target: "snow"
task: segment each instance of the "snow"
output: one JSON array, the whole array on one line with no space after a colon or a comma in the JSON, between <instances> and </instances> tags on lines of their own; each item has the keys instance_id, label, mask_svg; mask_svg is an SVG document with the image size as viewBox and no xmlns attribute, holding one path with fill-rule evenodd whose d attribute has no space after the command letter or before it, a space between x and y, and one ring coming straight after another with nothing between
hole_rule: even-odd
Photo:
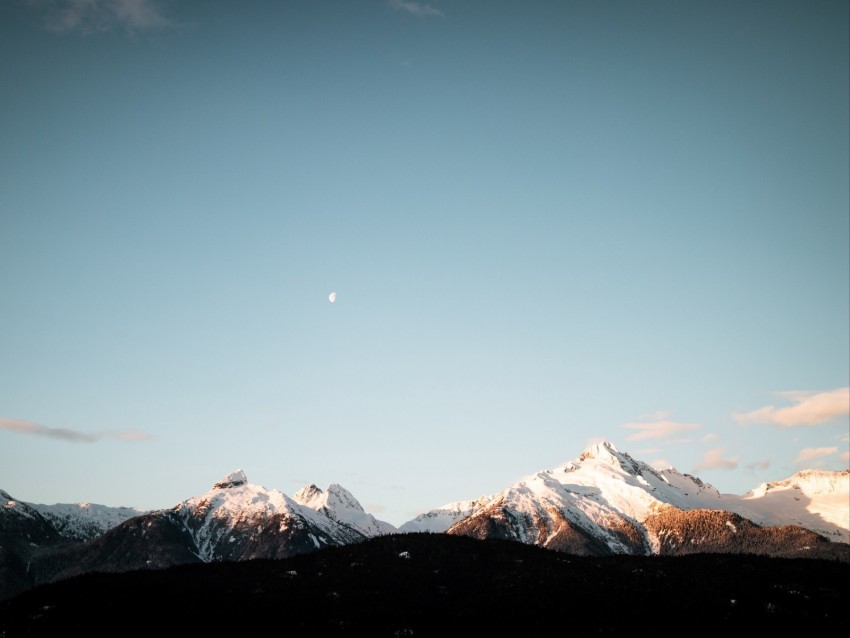
<instances>
[{"instance_id":1,"label":"snow","mask_svg":"<svg viewBox=\"0 0 850 638\"><path fill-rule=\"evenodd\" d=\"M744 495L720 494L713 486L671 467L659 470L620 451L608 441L586 448L576 459L554 470L544 470L528 476L497 494L447 504L419 515L398 529L366 512L353 494L335 482L324 490L309 484L290 497L280 491L249 483L244 470L232 471L205 493L182 502L172 508L193 536L202 560L213 560L221 547L236 545L246 529L260 533L272 523L281 532L294 525L303 527L315 548L395 532L446 532L456 523L471 516L509 517L518 523L510 525L519 541L543 545L552 540L565 520L604 541L615 552L628 551L617 532L624 526L643 530L650 552L658 552L659 540L642 526L647 517L666 507L721 510L736 513L761 525L799 525L836 541L850 543L850 472L800 471L787 479L763 484ZM0 513L48 520L64 535L86 541L146 511L126 507L110 507L89 503L45 505L25 503L0 490ZM732 533L737 531L731 521L726 523Z\"/></svg>"},{"instance_id":2,"label":"snow","mask_svg":"<svg viewBox=\"0 0 850 638\"><path fill-rule=\"evenodd\" d=\"M33 504L34 508L46 518L51 521L58 531L64 535L84 540L97 536L110 529L119 525L129 519L145 514L144 510L127 507L112 507L90 503L78 503L76 504L57 504L53 505Z\"/></svg>"},{"instance_id":3,"label":"snow","mask_svg":"<svg viewBox=\"0 0 850 638\"><path fill-rule=\"evenodd\" d=\"M446 531L456 522L474 514L482 508L492 500L492 496L482 496L477 499L450 503L430 511L421 514L399 527L399 531L407 533L412 532L420 532L441 533Z\"/></svg>"},{"instance_id":4,"label":"snow","mask_svg":"<svg viewBox=\"0 0 850 638\"><path fill-rule=\"evenodd\" d=\"M175 506L172 510L180 515L199 549L199 557L206 562L216 559L218 549L232 538L240 539L237 528L259 535L274 518L279 532L284 532L290 525L305 526L312 531L307 534L316 549L334 542L345 543L362 538L396 531L394 526L378 520L364 511L355 497L341 486L332 484L325 493L314 485L307 486L291 497L280 491L249 483L242 469L228 475L205 494L191 498Z\"/></svg>"},{"instance_id":5,"label":"snow","mask_svg":"<svg viewBox=\"0 0 850 638\"><path fill-rule=\"evenodd\" d=\"M0 489L0 500L6 501L4 508L5 511L13 512L20 516L33 519L37 517L38 515L37 511L33 510L31 505L18 501L4 491Z\"/></svg>"},{"instance_id":6,"label":"snow","mask_svg":"<svg viewBox=\"0 0 850 638\"><path fill-rule=\"evenodd\" d=\"M802 526L822 534L834 541L850 543L850 471L836 472L817 470L808 470L799 472L784 480L762 484L741 497L728 495L729 509L763 525L779 525L790 524Z\"/></svg>"},{"instance_id":7,"label":"snow","mask_svg":"<svg viewBox=\"0 0 850 638\"><path fill-rule=\"evenodd\" d=\"M65 537L80 540L89 540L120 524L129 519L146 513L141 510L125 507L110 507L91 503L59 504L50 505L29 503L17 500L4 491L0 490L0 502L6 501L1 511L11 512L16 515L35 520L40 518L44 519Z\"/></svg>"},{"instance_id":8,"label":"snow","mask_svg":"<svg viewBox=\"0 0 850 638\"><path fill-rule=\"evenodd\" d=\"M247 483L247 477L241 469L233 472L225 476L222 480L215 484L215 488L224 489L233 487L237 487L246 483Z\"/></svg>"},{"instance_id":9,"label":"snow","mask_svg":"<svg viewBox=\"0 0 850 638\"><path fill-rule=\"evenodd\" d=\"M825 535L832 540L850 543L850 472L803 471L786 480L764 485L745 496L721 494L713 486L671 467L658 470L619 451L612 443L606 441L586 448L576 460L554 470L544 470L526 477L495 496L449 504L420 515L398 528L403 532L429 531L444 532L457 522L470 516L501 516L506 512L520 520L530 520L533 524L512 526L517 540L544 545L557 533L557 515L605 540L614 552L626 551L615 532L619 525L637 525L640 529L647 517L664 507L671 505L682 510L698 509L727 510L764 525L799 525ZM651 551L658 551L658 540L647 533L646 538ZM730 530L736 531L730 521Z\"/></svg>"},{"instance_id":10,"label":"snow","mask_svg":"<svg viewBox=\"0 0 850 638\"><path fill-rule=\"evenodd\" d=\"M300 504L325 515L336 522L354 529L368 537L393 533L398 531L393 525L379 520L364 511L358 500L347 490L338 484L331 484L325 492L311 484L296 492L292 499Z\"/></svg>"}]
</instances>

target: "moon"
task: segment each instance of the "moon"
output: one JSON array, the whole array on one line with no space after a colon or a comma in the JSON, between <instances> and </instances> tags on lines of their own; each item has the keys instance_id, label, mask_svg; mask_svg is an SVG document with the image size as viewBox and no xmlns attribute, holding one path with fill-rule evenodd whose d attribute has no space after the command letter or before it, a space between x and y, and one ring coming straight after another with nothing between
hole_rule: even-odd
<instances>
[{"instance_id":1,"label":"moon","mask_svg":"<svg viewBox=\"0 0 850 638\"><path fill-rule=\"evenodd\" d=\"M336 299L336 292L331 292L328 297L330 303L334 303Z\"/></svg>"}]
</instances>

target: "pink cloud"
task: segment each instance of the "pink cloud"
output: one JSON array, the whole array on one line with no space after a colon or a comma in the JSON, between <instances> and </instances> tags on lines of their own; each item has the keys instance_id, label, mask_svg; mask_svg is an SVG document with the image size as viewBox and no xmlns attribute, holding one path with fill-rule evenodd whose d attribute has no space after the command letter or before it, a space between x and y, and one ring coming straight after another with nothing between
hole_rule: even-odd
<instances>
[{"instance_id":1,"label":"pink cloud","mask_svg":"<svg viewBox=\"0 0 850 638\"><path fill-rule=\"evenodd\" d=\"M651 439L660 439L684 432L691 431L701 428L700 424L678 422L665 420L650 422L636 422L623 424L621 427L638 431L634 434L627 436L627 440L632 441L637 441Z\"/></svg>"},{"instance_id":2,"label":"pink cloud","mask_svg":"<svg viewBox=\"0 0 850 638\"><path fill-rule=\"evenodd\" d=\"M806 463L815 459L836 454L838 450L837 447L823 447L819 448L806 448L800 451L795 460L795 464L800 465L798 464Z\"/></svg>"},{"instance_id":3,"label":"pink cloud","mask_svg":"<svg viewBox=\"0 0 850 638\"><path fill-rule=\"evenodd\" d=\"M794 405L778 408L772 405L765 406L749 412L734 413L733 418L741 424L770 424L782 427L790 427L816 425L829 422L846 415L850 414L850 386L829 391L819 392L805 392L795 391L776 393L791 401Z\"/></svg>"},{"instance_id":4,"label":"pink cloud","mask_svg":"<svg viewBox=\"0 0 850 638\"><path fill-rule=\"evenodd\" d=\"M650 462L650 466L657 470L663 470L672 467L671 463L665 459L657 459Z\"/></svg>"},{"instance_id":5,"label":"pink cloud","mask_svg":"<svg viewBox=\"0 0 850 638\"><path fill-rule=\"evenodd\" d=\"M766 459L761 461L755 462L747 465L747 469L754 470L763 470L768 468L771 463L770 459Z\"/></svg>"},{"instance_id":6,"label":"pink cloud","mask_svg":"<svg viewBox=\"0 0 850 638\"><path fill-rule=\"evenodd\" d=\"M739 457L735 456L724 460L723 455L725 451L723 448L714 448L704 453L702 462L695 466L693 471L697 473L703 470L710 469L727 469L731 470L736 469L738 465Z\"/></svg>"},{"instance_id":7,"label":"pink cloud","mask_svg":"<svg viewBox=\"0 0 850 638\"><path fill-rule=\"evenodd\" d=\"M386 511L386 507L382 505L378 504L368 503L364 505L364 510L371 513L380 513Z\"/></svg>"},{"instance_id":8,"label":"pink cloud","mask_svg":"<svg viewBox=\"0 0 850 638\"><path fill-rule=\"evenodd\" d=\"M153 440L153 436L146 433L130 430L108 430L96 432L85 432L68 428L56 428L21 420L0 417L0 429L19 433L45 437L75 443L93 443L103 439L116 439L126 441L142 441Z\"/></svg>"}]
</instances>

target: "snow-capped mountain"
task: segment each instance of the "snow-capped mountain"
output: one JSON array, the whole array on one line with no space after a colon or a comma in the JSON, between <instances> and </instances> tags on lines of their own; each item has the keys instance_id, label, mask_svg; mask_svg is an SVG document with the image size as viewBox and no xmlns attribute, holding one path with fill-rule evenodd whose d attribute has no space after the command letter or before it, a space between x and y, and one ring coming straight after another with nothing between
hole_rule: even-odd
<instances>
[{"instance_id":1,"label":"snow-capped mountain","mask_svg":"<svg viewBox=\"0 0 850 638\"><path fill-rule=\"evenodd\" d=\"M347 544L377 535L395 532L396 528L367 514L352 494L340 486L332 485L326 493L311 485L301 490L293 499L277 490L271 490L249 483L244 472L239 469L219 482L206 494L186 500L168 512L168 516L176 517L192 537L198 557L204 561L279 557L323 547Z\"/></svg>"},{"instance_id":2,"label":"snow-capped mountain","mask_svg":"<svg viewBox=\"0 0 850 638\"><path fill-rule=\"evenodd\" d=\"M7 513L24 517L31 520L43 519L62 537L72 540L89 540L118 525L128 519L145 513L145 511L127 507L112 507L89 503L61 504L50 505L21 502L0 489L0 502Z\"/></svg>"},{"instance_id":3,"label":"snow-capped mountain","mask_svg":"<svg viewBox=\"0 0 850 638\"><path fill-rule=\"evenodd\" d=\"M404 523L399 527L399 531L407 533L423 532L440 533L446 532L453 524L472 515L491 501L492 497L483 496L477 499L451 503L419 515L413 519Z\"/></svg>"},{"instance_id":4,"label":"snow-capped mountain","mask_svg":"<svg viewBox=\"0 0 850 638\"><path fill-rule=\"evenodd\" d=\"M16 499L1 489L0 492L0 546L3 550L27 557L37 548L43 545L55 544L62 541L63 537L56 529L50 520L46 518L32 505Z\"/></svg>"},{"instance_id":5,"label":"snow-capped mountain","mask_svg":"<svg viewBox=\"0 0 850 638\"><path fill-rule=\"evenodd\" d=\"M354 496L341 486L333 485L324 493L313 485L299 491L301 503L277 490L251 484L242 470L237 470L216 483L208 492L188 499L169 509L141 512L127 508L106 508L102 506L37 506L16 500L4 492L0 492L7 505L0 512L0 599L27 587L89 571L120 571L165 567L185 563L284 557L328 547L358 542L374 536L396 532L396 528L367 514ZM80 531L93 530L94 522L108 528L89 540ZM91 523L87 529L80 521Z\"/></svg>"},{"instance_id":6,"label":"snow-capped mountain","mask_svg":"<svg viewBox=\"0 0 850 638\"><path fill-rule=\"evenodd\" d=\"M112 507L89 503L61 504L49 505L23 502L15 499L4 491L0 490L0 502L6 515L2 520L10 521L14 518L23 518L33 522L40 521L39 525L46 525L63 538L68 540L83 541L92 539L131 518L144 514L145 511L127 507Z\"/></svg>"},{"instance_id":7,"label":"snow-capped mountain","mask_svg":"<svg viewBox=\"0 0 850 638\"><path fill-rule=\"evenodd\" d=\"M360 504L349 491L337 484L331 484L325 492L312 484L301 489L293 495L293 499L298 503L323 514L341 525L349 527L368 537L379 535L394 533L398 531L393 525L377 519L373 516L365 512Z\"/></svg>"},{"instance_id":8,"label":"snow-capped mountain","mask_svg":"<svg viewBox=\"0 0 850 638\"><path fill-rule=\"evenodd\" d=\"M588 447L576 460L557 469L538 472L495 495L445 506L419 516L399 528L403 531L441 531L484 538L502 538L579 554L626 554L683 553L683 542L692 551L760 551L780 554L827 540L818 536L848 542L848 473L802 473L795 479L764 486L742 497L721 494L712 486L672 468L658 470L619 451L608 441ZM784 526L797 525L809 533L794 538Z\"/></svg>"},{"instance_id":9,"label":"snow-capped mountain","mask_svg":"<svg viewBox=\"0 0 850 638\"><path fill-rule=\"evenodd\" d=\"M281 558L361 541L374 536L406 532L429 532L511 540L577 554L676 554L700 552L755 553L850 560L850 472L802 471L783 481L766 483L742 496L724 494L695 477L669 468L659 471L604 442L587 448L573 462L529 476L497 494L451 503L416 517L397 528L366 513L353 494L335 483L324 491L310 484L291 496L249 482L242 469L227 475L206 492L166 509L147 512L88 504L46 506L23 502L0 490L0 599L32 586L89 571L123 571L211 561Z\"/></svg>"},{"instance_id":10,"label":"snow-capped mountain","mask_svg":"<svg viewBox=\"0 0 850 638\"><path fill-rule=\"evenodd\" d=\"M850 543L850 469L840 472L816 470L804 470L796 473L785 480L765 483L739 497L728 495L726 507L762 525L797 525L814 531L836 541Z\"/></svg>"},{"instance_id":11,"label":"snow-capped mountain","mask_svg":"<svg viewBox=\"0 0 850 638\"><path fill-rule=\"evenodd\" d=\"M67 538L83 541L90 540L131 518L145 514L146 511L128 507L112 507L89 503L78 503L74 504L56 504L52 505L36 504L30 504L32 508L36 510L49 521L60 534Z\"/></svg>"}]
</instances>

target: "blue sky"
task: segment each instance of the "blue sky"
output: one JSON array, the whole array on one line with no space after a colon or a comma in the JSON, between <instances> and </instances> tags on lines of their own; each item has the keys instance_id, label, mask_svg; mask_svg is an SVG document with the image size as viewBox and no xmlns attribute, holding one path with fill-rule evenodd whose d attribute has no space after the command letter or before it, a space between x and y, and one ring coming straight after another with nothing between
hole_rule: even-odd
<instances>
[{"instance_id":1,"label":"blue sky","mask_svg":"<svg viewBox=\"0 0 850 638\"><path fill-rule=\"evenodd\" d=\"M325 0L236 2L221 0L11 0L0 5L0 488L23 500L44 503L84 501L149 508L168 507L206 490L223 475L242 467L251 481L292 494L304 483L342 483L375 515L397 525L434 506L501 490L525 475L572 459L601 437L637 458L695 474L724 492L738 493L805 468L848 468L850 393L850 172L848 3L835 1L570 2Z\"/></svg>"}]
</instances>

